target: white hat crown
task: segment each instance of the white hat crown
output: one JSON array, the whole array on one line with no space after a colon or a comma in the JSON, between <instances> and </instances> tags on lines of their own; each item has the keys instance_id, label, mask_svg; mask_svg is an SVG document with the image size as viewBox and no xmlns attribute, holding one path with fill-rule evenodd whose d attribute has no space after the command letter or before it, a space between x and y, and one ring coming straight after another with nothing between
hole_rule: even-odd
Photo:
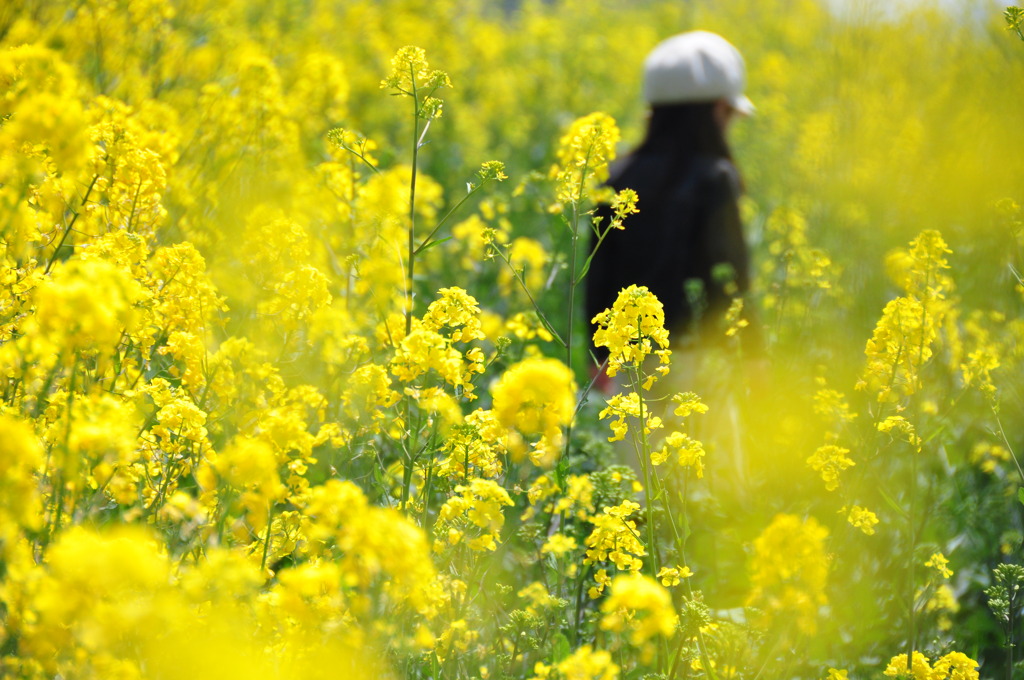
<instances>
[{"instance_id":1,"label":"white hat crown","mask_svg":"<svg viewBox=\"0 0 1024 680\"><path fill-rule=\"evenodd\" d=\"M691 31L668 38L655 47L645 60L643 92L646 101L652 105L715 101L723 98L744 114L753 112L753 105L743 93L746 78L743 58L735 47L719 35L706 31Z\"/></svg>"}]
</instances>

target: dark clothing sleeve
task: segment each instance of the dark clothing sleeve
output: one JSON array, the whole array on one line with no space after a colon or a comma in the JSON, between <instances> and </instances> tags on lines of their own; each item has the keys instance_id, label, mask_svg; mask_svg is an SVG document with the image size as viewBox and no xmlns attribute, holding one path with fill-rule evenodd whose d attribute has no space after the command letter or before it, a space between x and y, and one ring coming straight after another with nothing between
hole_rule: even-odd
<instances>
[{"instance_id":1,"label":"dark clothing sleeve","mask_svg":"<svg viewBox=\"0 0 1024 680\"><path fill-rule=\"evenodd\" d=\"M703 210L697 217L699 224L694 242L699 254L700 278L705 281L709 310L715 310L728 305L734 294L742 294L749 290L749 257L742 230L738 204L740 194L738 178L731 163L723 159L711 168L703 193L708 199L702 203ZM716 272L721 266L726 266L732 272ZM731 290L730 283L735 285L735 291Z\"/></svg>"}]
</instances>

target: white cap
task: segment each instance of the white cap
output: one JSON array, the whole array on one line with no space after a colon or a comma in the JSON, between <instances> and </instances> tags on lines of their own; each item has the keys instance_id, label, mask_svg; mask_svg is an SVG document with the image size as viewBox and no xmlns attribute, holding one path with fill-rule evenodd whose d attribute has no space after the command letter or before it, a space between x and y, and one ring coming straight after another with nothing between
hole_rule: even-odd
<instances>
[{"instance_id":1,"label":"white cap","mask_svg":"<svg viewBox=\"0 0 1024 680\"><path fill-rule=\"evenodd\" d=\"M751 115L755 107L743 93L745 85L745 65L742 57L735 47L719 35L705 31L691 31L668 38L655 47L645 60L643 91L646 101L651 105L714 101L724 98L742 114Z\"/></svg>"}]
</instances>

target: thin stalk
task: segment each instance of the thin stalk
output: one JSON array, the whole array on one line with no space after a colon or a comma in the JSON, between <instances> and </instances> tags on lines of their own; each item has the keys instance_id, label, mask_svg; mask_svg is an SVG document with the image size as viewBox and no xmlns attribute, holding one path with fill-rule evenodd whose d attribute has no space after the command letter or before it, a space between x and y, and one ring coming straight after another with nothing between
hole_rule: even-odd
<instances>
[{"instance_id":1,"label":"thin stalk","mask_svg":"<svg viewBox=\"0 0 1024 680\"><path fill-rule=\"evenodd\" d=\"M264 539L264 543L261 560L261 564L260 568L261 572L265 570L268 556L271 539L273 515L274 503L271 502L268 510L267 527Z\"/></svg>"},{"instance_id":2,"label":"thin stalk","mask_svg":"<svg viewBox=\"0 0 1024 680\"><path fill-rule=\"evenodd\" d=\"M411 175L409 192L407 277L406 284L405 337L410 336L412 323L414 294L413 290L416 252L415 239L415 200L418 159L418 150L421 143L419 124L419 100L417 92L415 71L410 64L410 81L412 85L413 118L412 153ZM402 511L408 513L407 504L414 463L408 442L404 446L403 467L403 484L401 502ZM406 395L404 401L404 419L408 434L412 437L410 425L410 397ZM425 135L426 128L422 131Z\"/></svg>"},{"instance_id":3,"label":"thin stalk","mask_svg":"<svg viewBox=\"0 0 1024 680\"><path fill-rule=\"evenodd\" d=\"M1014 589L1007 589L1011 594L1010 605L1008 609L1009 625L1007 639L1008 643L1008 657L1007 676L1008 680L1013 680L1014 660L1015 645L1012 638L1015 627L1016 609L1014 601L1016 594Z\"/></svg>"},{"instance_id":4,"label":"thin stalk","mask_svg":"<svg viewBox=\"0 0 1024 680\"><path fill-rule=\"evenodd\" d=\"M917 609L915 589L916 565L916 546L918 530L914 520L917 510L918 459L921 452L914 449L911 454L910 514L908 520L910 531L909 588L909 598L910 604L909 639L906 669L908 673L912 671L912 659L916 647L917 621L916 613ZM928 317L927 298L921 300L922 312L920 336L918 347L916 367L913 371L913 386L916 390L923 361L923 355ZM928 292L931 276L930 269L926 274L924 290Z\"/></svg>"},{"instance_id":5,"label":"thin stalk","mask_svg":"<svg viewBox=\"0 0 1024 680\"><path fill-rule=\"evenodd\" d=\"M587 152L587 156L580 172L580 180L576 198L572 202L572 219L570 225L570 254L569 291L566 337L565 336L566 364L572 375L573 330L575 315L575 295L577 284L577 264L579 233L579 208L583 201L591 154L593 150L591 146ZM572 421L571 419L565 430L565 444L562 454L563 460L567 460L571 449Z\"/></svg>"},{"instance_id":6,"label":"thin stalk","mask_svg":"<svg viewBox=\"0 0 1024 680\"><path fill-rule=\"evenodd\" d=\"M437 233L456 211L472 196L481 189L486 180L484 180L478 185L473 187L459 202L455 204L435 226L418 247L416 247L412 254L417 255L425 248L431 245L433 236Z\"/></svg>"},{"instance_id":7,"label":"thin stalk","mask_svg":"<svg viewBox=\"0 0 1024 680\"><path fill-rule=\"evenodd\" d=\"M1024 478L1024 473L1019 462L1016 454L1013 449L1013 446L1010 442L1005 432L998 413L994 407L993 412L999 432L1004 444L1009 452L1017 470L1021 477Z\"/></svg>"},{"instance_id":8,"label":"thin stalk","mask_svg":"<svg viewBox=\"0 0 1024 680\"><path fill-rule=\"evenodd\" d=\"M67 238L72 231L77 220L80 215L80 211L75 211L70 222L64 231L59 241L44 270L44 274L48 274L56 260L57 256L64 244ZM79 210L84 207L95 185L99 178L98 174L93 177L79 205Z\"/></svg>"},{"instance_id":9,"label":"thin stalk","mask_svg":"<svg viewBox=\"0 0 1024 680\"><path fill-rule=\"evenodd\" d=\"M563 339L554 326L545 316L539 304L534 297L523 279L520 271L515 268L505 254L500 248L495 247L491 250L496 254L506 263L520 287L527 296L539 319L546 329L553 337L561 347L565 348L569 347L568 343Z\"/></svg>"},{"instance_id":10,"label":"thin stalk","mask_svg":"<svg viewBox=\"0 0 1024 680\"><path fill-rule=\"evenodd\" d=\"M910 630L907 657L907 672L912 671L912 659L916 644L916 599L914 591L915 585L916 561L916 538L917 528L914 522L916 512L917 460L917 455L915 451L913 454L911 470L912 477L910 491L910 514L908 520L910 531L909 587L910 602L909 621Z\"/></svg>"},{"instance_id":11,"label":"thin stalk","mask_svg":"<svg viewBox=\"0 0 1024 680\"><path fill-rule=\"evenodd\" d=\"M410 333L413 314L413 292L416 250L415 245L415 209L414 204L417 173L416 167L418 152L414 146L412 168L410 184L410 202L409 217L406 295L405 332L408 337Z\"/></svg>"},{"instance_id":12,"label":"thin stalk","mask_svg":"<svg viewBox=\"0 0 1024 680\"><path fill-rule=\"evenodd\" d=\"M54 506L51 524L47 533L47 544L52 541L55 534L59 530L63 508L65 480L61 470L56 470L51 478L51 484L54 494ZM70 440L73 418L73 408L76 386L76 379L79 360L77 352L72 367L69 382L67 404L67 421L62 446L64 454L65 465L70 454Z\"/></svg>"}]
</instances>

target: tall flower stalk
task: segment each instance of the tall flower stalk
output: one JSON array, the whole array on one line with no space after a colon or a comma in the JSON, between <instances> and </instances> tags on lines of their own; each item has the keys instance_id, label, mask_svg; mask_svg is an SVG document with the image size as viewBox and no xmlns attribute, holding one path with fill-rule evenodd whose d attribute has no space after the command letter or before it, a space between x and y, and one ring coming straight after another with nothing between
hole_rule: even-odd
<instances>
[{"instance_id":1,"label":"tall flower stalk","mask_svg":"<svg viewBox=\"0 0 1024 680\"><path fill-rule=\"evenodd\" d=\"M451 80L446 72L430 69L423 48L408 46L399 49L391 61L392 71L381 83L381 89L391 89L396 95L409 97L412 105L412 151L411 174L409 186L408 241L406 264L406 307L405 312L406 334L410 333L414 307L414 283L416 246L415 227L416 212L415 205L419 150L425 143L427 133L433 121L442 115L443 101L433 95L443 87L451 87Z\"/></svg>"},{"instance_id":2,"label":"tall flower stalk","mask_svg":"<svg viewBox=\"0 0 1024 680\"><path fill-rule=\"evenodd\" d=\"M556 202L550 208L551 212L559 214L568 232L568 281L565 288L566 320L564 332L560 333L541 308L535 291L531 291L508 255L501 248L493 247L493 252L505 262L532 303L541 322L564 352L566 366L573 366L577 290L587 273L594 254L610 230L623 228L623 218L637 211L637 194L629 188L613 195L610 189L600 186L608 177L608 165L615 157L615 148L621 136L615 121L607 114L595 112L575 120L560 139L556 163L550 171L555 181ZM590 202L608 202L612 205L613 217L606 225L594 220ZM563 457L567 456L571 443L572 422L566 428ZM560 464L555 471L560 483L564 480L565 470ZM584 221L591 227L594 237L589 237ZM591 245L588 252L583 249L589 241ZM579 399L578 411L585 399Z\"/></svg>"}]
</instances>

